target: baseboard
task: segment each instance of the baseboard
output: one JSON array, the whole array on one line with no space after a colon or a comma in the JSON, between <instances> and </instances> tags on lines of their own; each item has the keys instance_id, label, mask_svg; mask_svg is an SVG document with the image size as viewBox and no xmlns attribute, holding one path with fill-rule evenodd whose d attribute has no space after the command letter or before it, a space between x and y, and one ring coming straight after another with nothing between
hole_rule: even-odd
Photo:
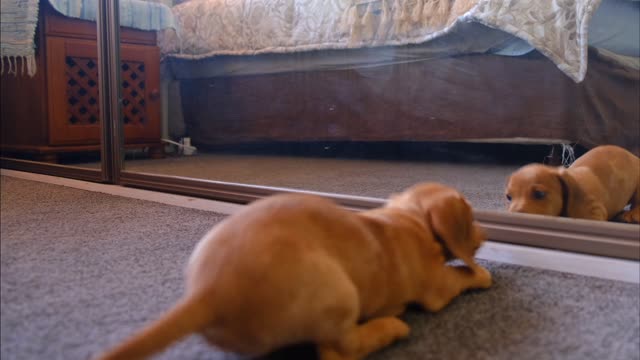
<instances>
[{"instance_id":1,"label":"baseboard","mask_svg":"<svg viewBox=\"0 0 640 360\"><path fill-rule=\"evenodd\" d=\"M562 272L633 283L640 284L640 262L636 261L605 257L532 247L494 242L489 241L478 251L477 258L487 260Z\"/></svg>"},{"instance_id":2,"label":"baseboard","mask_svg":"<svg viewBox=\"0 0 640 360\"><path fill-rule=\"evenodd\" d=\"M0 175L5 176L69 187L77 189L142 200L182 207L214 212L224 214L232 214L242 208L242 205L218 201L186 196L165 193L133 188L72 179L47 175L4 169L0 169Z\"/></svg>"}]
</instances>

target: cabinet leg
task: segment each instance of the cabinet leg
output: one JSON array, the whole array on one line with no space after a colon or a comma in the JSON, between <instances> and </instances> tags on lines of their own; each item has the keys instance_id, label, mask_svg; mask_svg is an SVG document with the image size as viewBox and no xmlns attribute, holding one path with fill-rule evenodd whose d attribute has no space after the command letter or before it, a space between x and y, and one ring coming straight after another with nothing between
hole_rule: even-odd
<instances>
[{"instance_id":1,"label":"cabinet leg","mask_svg":"<svg viewBox=\"0 0 640 360\"><path fill-rule=\"evenodd\" d=\"M149 148L148 153L150 158L153 159L161 159L165 157L164 146L165 145L161 145L157 146L154 146Z\"/></svg>"}]
</instances>

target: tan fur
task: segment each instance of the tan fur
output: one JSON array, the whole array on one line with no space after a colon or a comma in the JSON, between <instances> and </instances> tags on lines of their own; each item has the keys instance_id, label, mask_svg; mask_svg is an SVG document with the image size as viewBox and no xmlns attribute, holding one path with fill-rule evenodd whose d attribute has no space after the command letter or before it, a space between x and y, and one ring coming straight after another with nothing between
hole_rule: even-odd
<instances>
[{"instance_id":1,"label":"tan fur","mask_svg":"<svg viewBox=\"0 0 640 360\"><path fill-rule=\"evenodd\" d=\"M304 342L316 343L321 360L360 359L398 339L408 336L409 327L397 317L409 303L417 303L432 311L438 311L463 291L472 288L488 288L491 284L491 274L474 262L473 256L486 237L473 221L471 207L456 190L437 184L421 184L393 197L385 207L361 213L350 212L323 198L307 195L278 195L258 201L221 223L202 239L189 261L186 273L186 292L181 302L163 317L99 359L138 359L150 356L190 333L201 333L212 345L235 353L258 356L287 345ZM463 258L467 266L451 266L444 264L449 256Z\"/></svg>"},{"instance_id":2,"label":"tan fur","mask_svg":"<svg viewBox=\"0 0 640 360\"><path fill-rule=\"evenodd\" d=\"M618 146L607 145L594 148L579 158L567 169L536 164L527 165L513 173L508 181L506 192L512 199L508 207L508 211L596 220L610 220L616 218L622 221L633 223L640 223L640 159L628 151ZM536 190L545 193L544 199L536 199L534 195ZM631 202L631 210L623 213L623 209Z\"/></svg>"}]
</instances>

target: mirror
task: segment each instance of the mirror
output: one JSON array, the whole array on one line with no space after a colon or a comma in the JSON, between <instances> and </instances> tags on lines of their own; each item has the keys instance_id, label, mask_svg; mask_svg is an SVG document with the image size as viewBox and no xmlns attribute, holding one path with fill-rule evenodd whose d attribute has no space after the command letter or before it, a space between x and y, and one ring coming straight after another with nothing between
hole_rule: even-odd
<instances>
[{"instance_id":1,"label":"mirror","mask_svg":"<svg viewBox=\"0 0 640 360\"><path fill-rule=\"evenodd\" d=\"M38 162L87 167L91 169L100 170L101 157L100 152L101 133L98 91L98 67L96 39L96 23L73 12L61 13L56 1L40 1L37 11L26 6L16 10L16 17L25 20L16 22L13 27L2 27L2 54L1 145L3 157L30 160Z\"/></svg>"},{"instance_id":2,"label":"mirror","mask_svg":"<svg viewBox=\"0 0 640 360\"><path fill-rule=\"evenodd\" d=\"M124 125L141 132L132 137L144 150L127 147L125 171L384 198L418 181L437 181L457 187L477 209L506 211L508 202L504 194L508 176L530 162L568 166L591 148L609 143L640 155L640 123L639 26L640 4L621 0L604 0L599 7L583 13L567 4L556 9L534 4L527 10L508 6L509 17L502 19L492 7L459 6L431 8L427 1L332 1L280 2L281 7L266 7L259 3L189 0L157 2L139 11L158 11L157 45L122 35L122 46L122 68L131 99L124 95ZM531 23L522 19L527 11L550 21Z\"/></svg>"}]
</instances>

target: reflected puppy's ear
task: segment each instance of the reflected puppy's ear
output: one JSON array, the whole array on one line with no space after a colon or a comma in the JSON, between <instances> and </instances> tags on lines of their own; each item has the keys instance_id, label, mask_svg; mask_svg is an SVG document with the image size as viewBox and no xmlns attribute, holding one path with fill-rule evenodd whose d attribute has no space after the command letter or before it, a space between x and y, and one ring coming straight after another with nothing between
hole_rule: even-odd
<instances>
[{"instance_id":1,"label":"reflected puppy's ear","mask_svg":"<svg viewBox=\"0 0 640 360\"><path fill-rule=\"evenodd\" d=\"M471 208L458 194L457 198L451 195L430 204L427 214L428 221L435 235L446 249L457 258L461 260L471 267L476 266L474 259L475 251L480 244L476 243L475 236L473 233L473 222Z\"/></svg>"}]
</instances>

